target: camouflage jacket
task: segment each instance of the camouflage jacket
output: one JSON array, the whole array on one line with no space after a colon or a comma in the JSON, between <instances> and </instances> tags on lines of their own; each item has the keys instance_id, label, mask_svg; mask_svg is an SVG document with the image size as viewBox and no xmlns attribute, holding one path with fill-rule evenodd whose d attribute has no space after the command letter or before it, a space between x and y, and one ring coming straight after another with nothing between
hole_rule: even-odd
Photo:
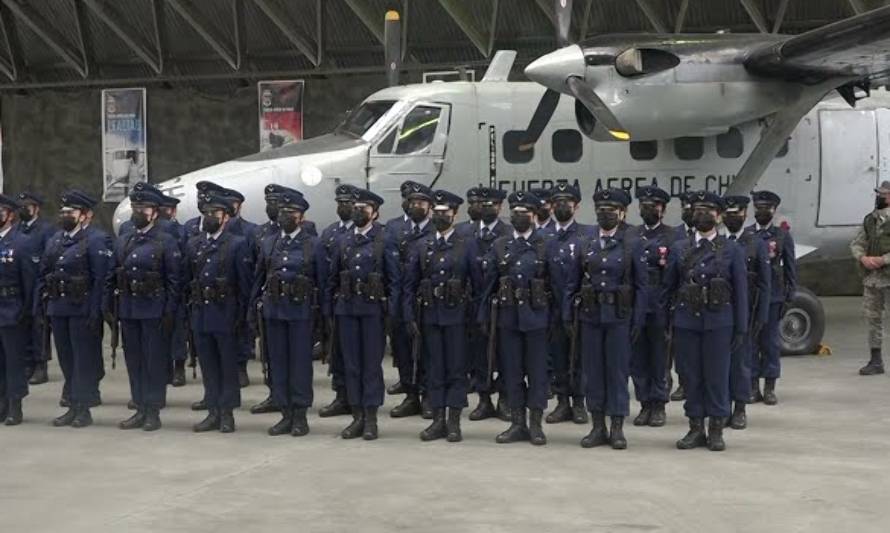
<instances>
[{"instance_id":1,"label":"camouflage jacket","mask_svg":"<svg viewBox=\"0 0 890 533\"><path fill-rule=\"evenodd\" d=\"M868 215L850 245L851 252L856 261L863 279L863 285L871 287L890 287L890 253L883 254L885 266L876 270L866 270L859 262L862 257L870 255L868 233L865 226L870 222L876 225L873 231L890 231L890 208L874 211Z\"/></svg>"}]
</instances>

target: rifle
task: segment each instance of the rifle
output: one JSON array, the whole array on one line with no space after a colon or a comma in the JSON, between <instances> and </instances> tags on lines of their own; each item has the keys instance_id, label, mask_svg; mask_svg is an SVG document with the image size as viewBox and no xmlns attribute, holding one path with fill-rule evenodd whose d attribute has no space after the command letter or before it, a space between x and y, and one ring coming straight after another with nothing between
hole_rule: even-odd
<instances>
[{"instance_id":1,"label":"rifle","mask_svg":"<svg viewBox=\"0 0 890 533\"><path fill-rule=\"evenodd\" d=\"M330 327L328 329L327 349L325 351L325 358L328 365L327 375L332 375L332 366L335 359L335 351L339 349L339 345L337 341L337 321L335 316L334 318L330 319Z\"/></svg>"},{"instance_id":2,"label":"rifle","mask_svg":"<svg viewBox=\"0 0 890 533\"><path fill-rule=\"evenodd\" d=\"M110 343L111 351L112 369L116 369L117 350L119 346L120 339L119 322L118 318L119 308L119 300L120 290L116 288L113 292L112 307L112 319L109 324L111 335Z\"/></svg>"},{"instance_id":3,"label":"rifle","mask_svg":"<svg viewBox=\"0 0 890 533\"><path fill-rule=\"evenodd\" d=\"M263 315L263 305L262 300L258 300L256 304L256 315L257 327L260 344L260 359L262 366L262 371L265 385L269 385L268 353L267 344L267 334L266 327Z\"/></svg>"},{"instance_id":4,"label":"rifle","mask_svg":"<svg viewBox=\"0 0 890 533\"><path fill-rule=\"evenodd\" d=\"M487 385L489 389L492 385L497 344L496 338L497 332L498 306L497 298L493 298L491 304L491 313L489 325L489 335L487 345L487 356L488 366Z\"/></svg>"},{"instance_id":5,"label":"rifle","mask_svg":"<svg viewBox=\"0 0 890 533\"><path fill-rule=\"evenodd\" d=\"M578 309L580 305L580 297L576 297L573 302L572 330L570 333L569 368L569 383L574 383L574 378L576 363L578 348L579 322L579 314Z\"/></svg>"},{"instance_id":6,"label":"rifle","mask_svg":"<svg viewBox=\"0 0 890 533\"><path fill-rule=\"evenodd\" d=\"M192 369L192 374L193 380L197 380L197 373L198 359L196 346L194 338L194 333L191 320L191 304L187 302L186 307L187 335L187 338L189 354L189 362L188 366Z\"/></svg>"},{"instance_id":7,"label":"rifle","mask_svg":"<svg viewBox=\"0 0 890 533\"><path fill-rule=\"evenodd\" d=\"M42 303L41 309L42 313L43 330L42 331L42 346L44 361L48 361L52 353L51 332L51 326L48 314L48 296L45 294L41 297Z\"/></svg>"},{"instance_id":8,"label":"rifle","mask_svg":"<svg viewBox=\"0 0 890 533\"><path fill-rule=\"evenodd\" d=\"M416 385L419 378L418 372L422 347L422 338L419 331L412 331L412 369L412 384ZM416 324L422 323L422 314L423 306L419 297L415 302L415 314Z\"/></svg>"}]
</instances>

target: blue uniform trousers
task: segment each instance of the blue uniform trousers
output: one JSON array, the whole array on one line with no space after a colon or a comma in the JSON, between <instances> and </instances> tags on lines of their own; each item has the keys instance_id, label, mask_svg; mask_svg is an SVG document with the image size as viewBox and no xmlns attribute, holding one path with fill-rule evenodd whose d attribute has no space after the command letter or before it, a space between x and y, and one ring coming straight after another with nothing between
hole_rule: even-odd
<instances>
[{"instance_id":1,"label":"blue uniform trousers","mask_svg":"<svg viewBox=\"0 0 890 533\"><path fill-rule=\"evenodd\" d=\"M483 394L492 394L502 392L503 386L502 378L503 370L500 364L500 357L496 353L493 369L497 376L489 376L488 347L489 336L472 327L468 333L467 372L470 377L470 388L472 392Z\"/></svg>"},{"instance_id":2,"label":"blue uniform trousers","mask_svg":"<svg viewBox=\"0 0 890 533\"><path fill-rule=\"evenodd\" d=\"M168 341L161 328L160 319L150 319L142 320L122 319L120 323L124 354L126 362L132 398L139 409L160 409L165 406L169 359L167 349Z\"/></svg>"},{"instance_id":3,"label":"blue uniform trousers","mask_svg":"<svg viewBox=\"0 0 890 533\"><path fill-rule=\"evenodd\" d=\"M516 408L545 409L547 405L548 379L547 371L548 349L546 328L526 332L510 328L498 327L498 350L504 381L503 385L509 407Z\"/></svg>"},{"instance_id":4,"label":"blue uniform trousers","mask_svg":"<svg viewBox=\"0 0 890 533\"><path fill-rule=\"evenodd\" d=\"M666 402L670 399L667 387L668 358L666 340L667 323L653 314L648 314L638 342L633 347L630 365L634 386L636 399L640 402Z\"/></svg>"},{"instance_id":5,"label":"blue uniform trousers","mask_svg":"<svg viewBox=\"0 0 890 533\"><path fill-rule=\"evenodd\" d=\"M55 316L50 318L57 356L64 376L63 397L67 397L72 405L92 406L99 404L99 382L104 373L102 358L96 356L96 340L97 334L89 329L87 317L77 317Z\"/></svg>"},{"instance_id":6,"label":"blue uniform trousers","mask_svg":"<svg viewBox=\"0 0 890 533\"><path fill-rule=\"evenodd\" d=\"M0 327L0 399L4 398L8 400L20 400L28 395L28 386L25 368L27 364L26 358L25 345L31 333L30 329L24 329L18 326Z\"/></svg>"},{"instance_id":7,"label":"blue uniform trousers","mask_svg":"<svg viewBox=\"0 0 890 533\"><path fill-rule=\"evenodd\" d=\"M48 353L44 353L43 340L43 324L41 320L33 320L30 333L24 338L24 351L26 355L26 366L31 367L44 362L51 360L51 349Z\"/></svg>"},{"instance_id":8,"label":"blue uniform trousers","mask_svg":"<svg viewBox=\"0 0 890 533\"><path fill-rule=\"evenodd\" d=\"M351 406L363 408L382 406L384 397L384 387L382 363L385 346L384 321L382 315L364 315L360 316L344 315L337 315L340 349L343 356L344 370L348 402Z\"/></svg>"},{"instance_id":9,"label":"blue uniform trousers","mask_svg":"<svg viewBox=\"0 0 890 533\"><path fill-rule=\"evenodd\" d=\"M627 322L597 325L581 322L581 358L586 388L587 409L592 412L602 412L610 416L627 416L629 412L629 401L628 380L631 352L629 326Z\"/></svg>"},{"instance_id":10,"label":"blue uniform trousers","mask_svg":"<svg viewBox=\"0 0 890 533\"><path fill-rule=\"evenodd\" d=\"M550 347L551 389L555 394L583 398L584 394L582 373L579 368L575 367L574 376L570 377L570 366L569 359L571 347L571 340L561 325L553 326L550 336Z\"/></svg>"},{"instance_id":11,"label":"blue uniform trousers","mask_svg":"<svg viewBox=\"0 0 890 533\"><path fill-rule=\"evenodd\" d=\"M686 400L684 407L686 416L691 418L710 417L730 417L729 378L731 362L731 345L733 334L733 327L726 327L712 330L703 331L675 328L675 340L678 350L678 356L684 359L681 367L685 375Z\"/></svg>"},{"instance_id":12,"label":"blue uniform trousers","mask_svg":"<svg viewBox=\"0 0 890 533\"><path fill-rule=\"evenodd\" d=\"M746 336L742 346L732 352L731 358L730 375L730 399L736 402L747 403L751 393L751 387L752 375L751 371L752 349L753 343L750 337Z\"/></svg>"},{"instance_id":13,"label":"blue uniform trousers","mask_svg":"<svg viewBox=\"0 0 890 533\"><path fill-rule=\"evenodd\" d=\"M782 302L772 302L769 308L769 318L760 333L758 347L753 353L752 372L752 377L779 379L781 370L780 359L780 342L779 329L781 318Z\"/></svg>"},{"instance_id":14,"label":"blue uniform trousers","mask_svg":"<svg viewBox=\"0 0 890 533\"><path fill-rule=\"evenodd\" d=\"M333 353L327 354L329 359L328 362L331 378L332 390L345 394L346 390L346 384L345 371L343 359L343 353L341 348L338 347L333 350ZM339 343L339 339L337 339L337 344Z\"/></svg>"},{"instance_id":15,"label":"blue uniform trousers","mask_svg":"<svg viewBox=\"0 0 890 533\"><path fill-rule=\"evenodd\" d=\"M194 337L200 363L205 393L204 398L209 408L218 409L233 409L241 406L241 397L238 376L238 358L239 344L238 339L233 332L206 332L194 331Z\"/></svg>"},{"instance_id":16,"label":"blue uniform trousers","mask_svg":"<svg viewBox=\"0 0 890 533\"><path fill-rule=\"evenodd\" d=\"M307 408L313 404L313 369L312 365L313 339L313 326L311 320L295 320L291 321L271 319L266 319L267 339L271 379L271 392L274 403L282 408L294 407Z\"/></svg>"},{"instance_id":17,"label":"blue uniform trousers","mask_svg":"<svg viewBox=\"0 0 890 533\"><path fill-rule=\"evenodd\" d=\"M467 396L469 383L466 373L467 340L465 334L466 328L464 324L445 326L427 324L423 326L424 353L426 358L426 389L431 407L435 409L448 407L455 408L463 408L468 406Z\"/></svg>"},{"instance_id":18,"label":"blue uniform trousers","mask_svg":"<svg viewBox=\"0 0 890 533\"><path fill-rule=\"evenodd\" d=\"M176 315L173 331L170 340L170 357L172 361L186 361L188 357L187 342L187 331L188 321L184 308L180 308Z\"/></svg>"}]
</instances>

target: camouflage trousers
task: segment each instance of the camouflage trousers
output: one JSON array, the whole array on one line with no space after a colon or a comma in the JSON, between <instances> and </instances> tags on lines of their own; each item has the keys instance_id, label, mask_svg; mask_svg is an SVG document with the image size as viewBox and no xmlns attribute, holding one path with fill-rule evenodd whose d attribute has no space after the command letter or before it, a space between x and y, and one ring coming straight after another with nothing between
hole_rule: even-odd
<instances>
[{"instance_id":1,"label":"camouflage trousers","mask_svg":"<svg viewBox=\"0 0 890 533\"><path fill-rule=\"evenodd\" d=\"M890 287L883 287L865 286L863 294L863 312L867 322L868 328L868 340L870 349L879 349L882 347L884 328L883 317L885 312L890 306Z\"/></svg>"}]
</instances>

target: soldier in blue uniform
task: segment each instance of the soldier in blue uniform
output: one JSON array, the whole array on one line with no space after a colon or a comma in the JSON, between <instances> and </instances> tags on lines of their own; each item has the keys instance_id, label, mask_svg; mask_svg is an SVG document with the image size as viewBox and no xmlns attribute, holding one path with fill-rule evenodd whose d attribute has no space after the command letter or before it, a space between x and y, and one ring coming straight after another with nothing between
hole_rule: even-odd
<instances>
[{"instance_id":1,"label":"soldier in blue uniform","mask_svg":"<svg viewBox=\"0 0 890 533\"><path fill-rule=\"evenodd\" d=\"M306 412L313 402L313 372L312 365L313 337L316 321L320 321L320 307L328 273L324 247L319 239L303 230L301 222L310 205L297 190L280 187L276 198L278 234L263 239L257 263L252 298L258 316L260 331L265 331L265 341L270 360L270 378L273 400L282 414L282 419L268 430L270 436L286 435L303 436L309 433Z\"/></svg>"},{"instance_id":2,"label":"soldier in blue uniform","mask_svg":"<svg viewBox=\"0 0 890 533\"><path fill-rule=\"evenodd\" d=\"M771 273L766 244L752 232L743 230L749 200L748 196L724 196L725 208L723 222L727 232L727 239L735 242L744 250L747 266L749 317L749 329L742 345L733 351L730 372L730 395L734 405L732 416L728 421L728 427L739 430L747 428L746 405L750 399L751 391L751 366L756 338L769 317Z\"/></svg>"},{"instance_id":3,"label":"soldier in blue uniform","mask_svg":"<svg viewBox=\"0 0 890 533\"><path fill-rule=\"evenodd\" d=\"M241 403L238 376L238 341L246 328L246 312L252 287L253 263L252 249L246 239L229 231L228 224L236 214L233 198L218 192L210 192L202 199L203 217L201 224L204 233L190 242L183 274L190 308L190 319L202 373L208 416L192 428L197 432L216 430L226 433L235 432L233 412Z\"/></svg>"},{"instance_id":4,"label":"soldier in blue uniform","mask_svg":"<svg viewBox=\"0 0 890 533\"><path fill-rule=\"evenodd\" d=\"M549 231L555 226L556 222L552 215L551 188L535 188L528 191L530 193L538 197L542 202L542 204L535 214L535 229L540 230Z\"/></svg>"},{"instance_id":5,"label":"soldier in blue uniform","mask_svg":"<svg viewBox=\"0 0 890 533\"><path fill-rule=\"evenodd\" d=\"M474 236L476 231L479 227L482 215L482 199L478 193L480 186L471 188L466 192L467 208L467 212L468 220L462 221L455 225L455 231L460 235L467 235Z\"/></svg>"},{"instance_id":6,"label":"soldier in blue uniform","mask_svg":"<svg viewBox=\"0 0 890 533\"><path fill-rule=\"evenodd\" d=\"M786 307L791 301L796 291L797 279L795 244L789 231L774 224L773 220L781 200L774 192L764 190L751 193L754 210L755 224L746 228L765 242L772 272L769 317L758 337L758 348L754 353L752 368L752 402L762 401L767 405L774 405L778 403L775 391L776 381L781 376L779 327ZM760 392L760 378L764 379L763 393Z\"/></svg>"},{"instance_id":7,"label":"soldier in blue uniform","mask_svg":"<svg viewBox=\"0 0 890 533\"><path fill-rule=\"evenodd\" d=\"M566 329L580 338L581 365L586 386L586 402L592 418L592 430L580 442L586 448L609 444L614 449L625 449L627 445L623 432L624 419L629 413L628 377L633 343L639 336L646 310L646 280L644 267L639 259L642 255L638 241L630 234L633 229L619 226L631 200L629 194L622 189L603 189L593 194L598 222L589 239L582 241L566 283L566 296L562 301ZM611 418L610 431L606 430L605 419L607 415Z\"/></svg>"},{"instance_id":8,"label":"soldier in blue uniform","mask_svg":"<svg viewBox=\"0 0 890 533\"><path fill-rule=\"evenodd\" d=\"M319 417L330 417L351 414L351 408L347 398L346 385L342 352L337 346L336 339L332 339L333 329L331 320L325 320L325 347L329 370L332 380L332 388L335 392L335 397L331 403L319 409ZM354 200L355 187L348 184L340 184L335 190L336 211L339 221L333 223L324 229L320 238L328 266L331 262L333 253L339 240L353 232L354 226L352 219Z\"/></svg>"},{"instance_id":9,"label":"soldier in blue uniform","mask_svg":"<svg viewBox=\"0 0 890 533\"><path fill-rule=\"evenodd\" d=\"M691 238L677 242L670 252L668 267L664 277L665 297L675 302L673 324L678 356L684 359L679 367L684 374L686 390L685 413L689 420L689 431L677 444L678 449L689 449L706 445L712 451L724 451L723 429L726 417L730 416L729 380L732 351L742 345L748 328L747 277L744 252L737 244L718 234L717 225L724 206L722 198L711 192L699 191L693 193L695 235ZM709 418L707 435L704 426L704 417Z\"/></svg>"},{"instance_id":10,"label":"soldier in blue uniform","mask_svg":"<svg viewBox=\"0 0 890 533\"><path fill-rule=\"evenodd\" d=\"M563 326L561 301L555 301L552 311L549 335L550 343L551 389L557 397L557 405L545 419L547 423L558 423L571 420L578 424L586 424L588 420L582 383L582 372L573 370L570 364L571 340ZM551 191L550 197L556 222L553 226L543 231L546 236L555 241L554 247L555 259L561 271L553 280L561 286L557 294L565 294L565 282L583 242L592 236L593 227L575 221L575 213L581 201L581 195L578 189L565 183L558 183Z\"/></svg>"},{"instance_id":11,"label":"soldier in blue uniform","mask_svg":"<svg viewBox=\"0 0 890 533\"><path fill-rule=\"evenodd\" d=\"M661 300L662 294L661 284L664 271L667 267L669 250L674 240L675 230L661 223L671 196L667 192L654 186L637 187L636 192L643 224L632 231L632 237L640 242L642 254L640 259L646 281L647 309L638 340L633 347L631 362L631 372L637 401L641 404L640 414L632 421L635 426L662 427L666 420L665 404L669 401L668 375L669 371L667 345L668 314L665 303Z\"/></svg>"},{"instance_id":12,"label":"soldier in blue uniform","mask_svg":"<svg viewBox=\"0 0 890 533\"><path fill-rule=\"evenodd\" d=\"M682 192L678 197L681 203L681 213L682 223L674 229L674 242L691 239L694 235L695 229L692 222L693 212L691 197L692 191ZM682 401L686 399L684 384L684 375L679 366L682 358L677 356L676 349L676 343L671 342L671 350L673 353L669 354L674 364L674 368L678 377L678 387L670 396L670 401ZM671 375L668 372L668 389L672 383Z\"/></svg>"},{"instance_id":13,"label":"soldier in blue uniform","mask_svg":"<svg viewBox=\"0 0 890 533\"><path fill-rule=\"evenodd\" d=\"M421 440L427 441L445 438L450 442L462 441L460 425L461 412L467 405L468 381L467 372L467 320L473 321L478 309L473 295L478 294L481 286L481 272L475 260L477 253L475 239L470 235L458 235L454 229L455 218L463 200L460 196L439 189L433 194L434 204L432 219L435 233L418 246L412 254L405 272L404 314L416 337L415 342L422 342L423 350L416 357L425 357L426 387L433 413L433 423L420 434Z\"/></svg>"},{"instance_id":14,"label":"soldier in blue uniform","mask_svg":"<svg viewBox=\"0 0 890 533\"><path fill-rule=\"evenodd\" d=\"M384 320L398 317L401 288L401 276L398 245L387 235L383 226L375 222L384 199L369 190L356 189L353 194L354 201L353 220L355 227L352 233L342 237L332 248L329 281L327 285L326 306L335 319L335 329L344 363L347 394L354 421L340 433L343 439L363 438L371 441L378 437L377 412L385 394L382 367L385 344Z\"/></svg>"},{"instance_id":15,"label":"soldier in blue uniform","mask_svg":"<svg viewBox=\"0 0 890 533\"><path fill-rule=\"evenodd\" d=\"M81 191L71 190L60 195L60 222L63 229L48 244L41 263L36 292L41 300L35 302L35 315L45 301L45 315L49 320L61 369L64 375L63 402L70 408L52 423L56 426L86 427L93 423L89 408L100 403L99 382L103 374L101 350L97 355L97 338L101 340L102 320L101 311L103 290L112 252L107 246L103 238L94 238L82 227L87 218L86 213L96 201Z\"/></svg>"},{"instance_id":16,"label":"soldier in blue uniform","mask_svg":"<svg viewBox=\"0 0 890 533\"><path fill-rule=\"evenodd\" d=\"M508 199L511 210L512 235L498 238L485 257L483 265L484 287L480 304L479 320L484 326L493 321L497 329L497 347L511 419L510 427L495 438L498 443L529 441L536 446L546 444L546 437L541 426L543 412L547 404L548 381L547 362L547 335L553 298L561 299L555 279L559 274L559 267L553 259L552 247L544 235L534 229L534 213L542 207L543 201L530 193L520 191L511 194Z\"/></svg>"},{"instance_id":17,"label":"soldier in blue uniform","mask_svg":"<svg viewBox=\"0 0 890 533\"><path fill-rule=\"evenodd\" d=\"M0 418L8 426L20 425L23 421L22 400L28 395L27 360L26 345L32 334L33 297L37 270L37 249L39 242L23 233L17 223L17 215L22 206L9 196L0 194Z\"/></svg>"},{"instance_id":18,"label":"soldier in blue uniform","mask_svg":"<svg viewBox=\"0 0 890 533\"><path fill-rule=\"evenodd\" d=\"M180 387L186 384L185 368L188 356L187 341L187 332L188 322L185 302L182 298L181 286L177 291L176 317L170 339L170 356L173 366L173 370L170 382L173 387ZM177 214L179 199L174 197L164 195L158 209L158 219L157 224L176 241L180 254L180 258L184 257L187 238L184 226L177 221Z\"/></svg>"},{"instance_id":19,"label":"soldier in blue uniform","mask_svg":"<svg viewBox=\"0 0 890 533\"><path fill-rule=\"evenodd\" d=\"M32 241L32 250L38 257L42 256L48 242L58 229L54 224L40 215L43 204L43 198L38 194L28 191L17 194L17 202L21 207L19 211L19 221L17 228L21 234L29 237ZM38 385L48 382L47 363L51 358L51 353L44 353L42 344L43 334L43 323L40 319L32 321L32 334L26 338L26 362L30 385Z\"/></svg>"},{"instance_id":20,"label":"soldier in blue uniform","mask_svg":"<svg viewBox=\"0 0 890 533\"><path fill-rule=\"evenodd\" d=\"M173 333L179 301L181 253L178 242L159 225L159 206L166 201L164 195L153 186L143 183L130 193L133 231L118 238L115 248L113 267L107 278L103 310L110 319L120 323L132 399L137 413L119 424L120 429L128 430L141 428L147 431L154 431L161 428L160 411L166 404L166 389L169 373L170 338Z\"/></svg>"}]
</instances>

